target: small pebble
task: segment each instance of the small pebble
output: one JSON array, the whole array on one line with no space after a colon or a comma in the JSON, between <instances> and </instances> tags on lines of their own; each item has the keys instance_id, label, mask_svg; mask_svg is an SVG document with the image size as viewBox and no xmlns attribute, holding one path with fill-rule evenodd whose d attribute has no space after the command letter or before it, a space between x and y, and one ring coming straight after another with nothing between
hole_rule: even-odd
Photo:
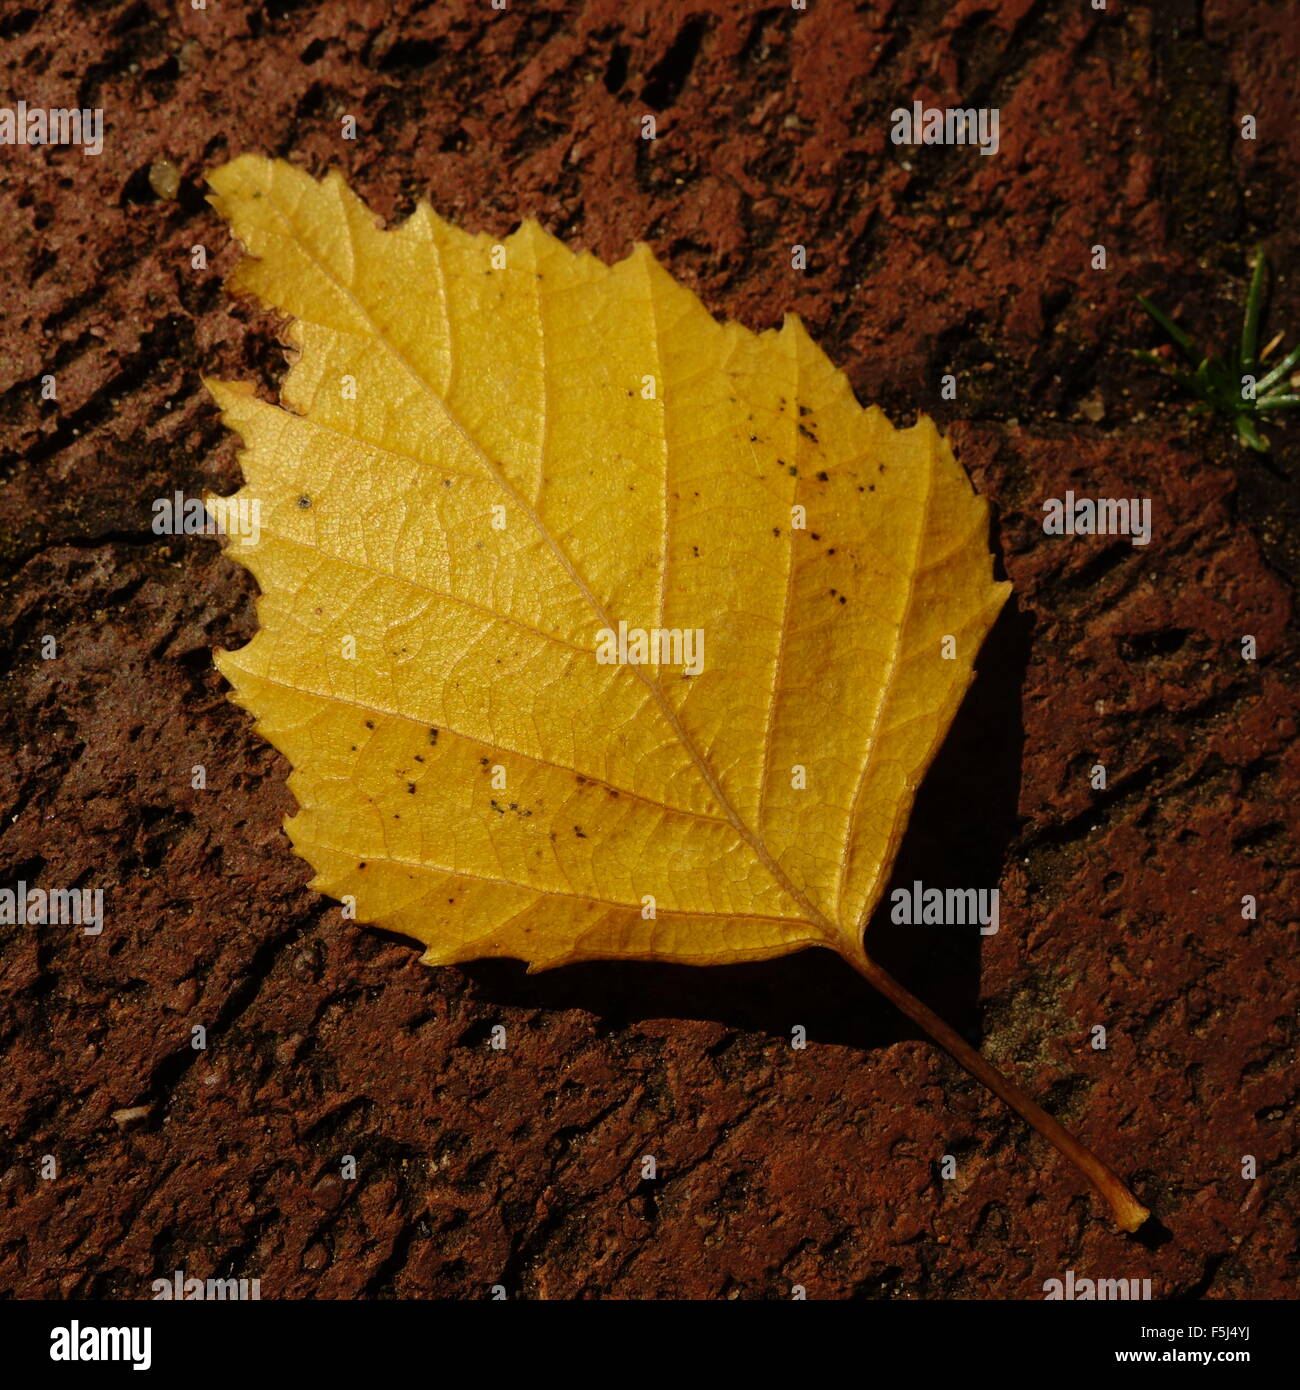
<instances>
[{"instance_id":1,"label":"small pebble","mask_svg":"<svg viewBox=\"0 0 1300 1390\"><path fill-rule=\"evenodd\" d=\"M181 178L179 169L169 160L159 160L150 165L148 177L150 187L158 198L169 201L175 199L180 187Z\"/></svg>"}]
</instances>

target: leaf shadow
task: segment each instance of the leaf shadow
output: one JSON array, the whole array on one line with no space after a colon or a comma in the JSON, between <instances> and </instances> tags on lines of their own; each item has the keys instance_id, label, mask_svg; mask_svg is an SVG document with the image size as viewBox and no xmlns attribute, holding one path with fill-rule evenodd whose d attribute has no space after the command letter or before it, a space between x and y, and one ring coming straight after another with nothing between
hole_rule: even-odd
<instances>
[{"instance_id":1,"label":"leaf shadow","mask_svg":"<svg viewBox=\"0 0 1300 1390\"><path fill-rule=\"evenodd\" d=\"M978 674L919 792L890 883L867 929L867 948L884 967L968 1037L977 1033L980 935L977 927L897 926L889 921L890 890L920 880L928 887L996 888L1007 849L1019 830L1018 801L1024 732L1020 697L1029 655L1033 617L1020 611L1013 595L989 634L978 661ZM763 962L706 967L649 962L587 962L529 975L520 961L495 959L461 965L476 999L499 1006L586 1011L596 1016L605 1035L647 1019L696 1019L789 1040L794 1024L804 1025L808 1040L867 1050L922 1035L915 1026L879 997L830 950L812 949Z\"/></svg>"}]
</instances>

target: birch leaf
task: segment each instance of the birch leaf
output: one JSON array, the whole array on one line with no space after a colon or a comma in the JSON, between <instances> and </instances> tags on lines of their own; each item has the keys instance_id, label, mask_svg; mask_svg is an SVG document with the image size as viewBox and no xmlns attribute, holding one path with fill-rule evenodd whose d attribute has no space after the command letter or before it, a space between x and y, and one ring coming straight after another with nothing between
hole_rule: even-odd
<instances>
[{"instance_id":1,"label":"birch leaf","mask_svg":"<svg viewBox=\"0 0 1300 1390\"><path fill-rule=\"evenodd\" d=\"M569 250L530 221L502 242L456 229L423 205L401 226L384 231L336 173L319 182L287 164L245 155L213 174L213 203L248 251L230 285L287 314L294 357L277 408L238 384L208 382L228 425L242 437L245 489L213 509L258 503L258 535L232 535L229 550L259 581L258 635L217 662L261 734L288 757L298 810L285 827L322 893L355 901L357 919L418 938L431 965L510 955L537 969L602 957L717 964L761 959L816 945L837 951L1085 1168L1129 1228L1145 1214L1109 1172L864 954L863 927L884 888L918 787L974 674L974 659L1011 586L993 581L986 508L929 418L897 431L877 408L865 409L795 317L763 334L718 321L641 246L615 266Z\"/></svg>"}]
</instances>

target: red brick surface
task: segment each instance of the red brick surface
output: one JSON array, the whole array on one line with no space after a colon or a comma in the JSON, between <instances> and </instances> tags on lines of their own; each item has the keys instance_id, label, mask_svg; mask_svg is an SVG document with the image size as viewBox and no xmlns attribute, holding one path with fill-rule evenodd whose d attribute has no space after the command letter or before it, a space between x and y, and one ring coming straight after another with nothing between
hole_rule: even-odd
<instances>
[{"instance_id":1,"label":"red brick surface","mask_svg":"<svg viewBox=\"0 0 1300 1390\"><path fill-rule=\"evenodd\" d=\"M1133 300L1144 289L1214 337L1236 332L1248 247L1262 239L1279 273L1268 326L1297 328L1295 116L1300 37L1287 5L933 3L534 3L213 4L208 10L55 0L0 16L6 99L106 108L106 151L0 149L0 533L6 642L0 661L0 879L106 888L105 933L0 927L0 1290L22 1296L140 1297L171 1271L261 1278L262 1297L480 1296L499 1282L515 1297L788 1297L1031 1298L1062 1272L1152 1279L1157 1296L1293 1297L1296 1259L1296 660L1289 624L1297 568L1296 433L1276 428L1270 460L1244 454L1222 424L1186 425L1167 386L1126 354L1156 340ZM510 962L429 971L412 944L339 920L281 834L287 768L225 699L210 653L252 635L252 581L204 538L161 542L148 530L154 497L237 485L234 451L198 381L201 372L275 384L283 367L272 321L221 291L235 248L203 198L203 171L245 149L340 169L383 216L403 216L420 196L468 226L505 234L524 215L610 260L641 238L718 313L762 329L795 309L855 384L899 420L932 411L997 513L993 540L1016 591L981 660L981 675L918 804L896 879L1001 886L1003 929L983 942L872 923L878 954L1116 1166L1160 1219L1141 1242L1113 1234L1073 1170L831 958L815 953L733 970L597 964L530 978ZM1066 491L1153 498L1153 543L1045 537L1040 504ZM890 144L888 110L911 100L1001 108L1000 153ZM179 196L159 200L147 172L165 158L181 170ZM1259 118L1258 141L1236 138L1243 111ZM643 112L657 112L659 140L637 138ZM58 403L39 399L45 372L57 374Z\"/></svg>"}]
</instances>

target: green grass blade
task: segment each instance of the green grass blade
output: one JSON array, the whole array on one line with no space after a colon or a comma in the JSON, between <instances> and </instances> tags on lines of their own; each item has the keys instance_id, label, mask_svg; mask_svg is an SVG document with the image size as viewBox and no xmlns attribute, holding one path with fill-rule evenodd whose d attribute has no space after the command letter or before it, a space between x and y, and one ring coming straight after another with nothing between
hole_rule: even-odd
<instances>
[{"instance_id":1,"label":"green grass blade","mask_svg":"<svg viewBox=\"0 0 1300 1390\"><path fill-rule=\"evenodd\" d=\"M1138 302L1144 309L1166 333L1182 350L1195 367L1202 359L1202 356L1195 347L1189 335L1151 301L1142 295L1137 295Z\"/></svg>"},{"instance_id":2,"label":"green grass blade","mask_svg":"<svg viewBox=\"0 0 1300 1390\"><path fill-rule=\"evenodd\" d=\"M1300 344L1294 349L1263 378L1256 383L1257 394L1265 392L1275 383L1291 371L1294 366L1300 361Z\"/></svg>"},{"instance_id":3,"label":"green grass blade","mask_svg":"<svg viewBox=\"0 0 1300 1390\"><path fill-rule=\"evenodd\" d=\"M1256 362L1259 326L1262 308L1262 295L1267 262L1262 247L1257 247L1255 268L1247 295L1241 342L1241 361L1244 370L1249 371Z\"/></svg>"},{"instance_id":4,"label":"green grass blade","mask_svg":"<svg viewBox=\"0 0 1300 1390\"><path fill-rule=\"evenodd\" d=\"M1237 430L1240 438L1247 446L1256 451L1263 453L1269 451L1269 444L1258 433L1249 416L1239 415L1236 419Z\"/></svg>"}]
</instances>

